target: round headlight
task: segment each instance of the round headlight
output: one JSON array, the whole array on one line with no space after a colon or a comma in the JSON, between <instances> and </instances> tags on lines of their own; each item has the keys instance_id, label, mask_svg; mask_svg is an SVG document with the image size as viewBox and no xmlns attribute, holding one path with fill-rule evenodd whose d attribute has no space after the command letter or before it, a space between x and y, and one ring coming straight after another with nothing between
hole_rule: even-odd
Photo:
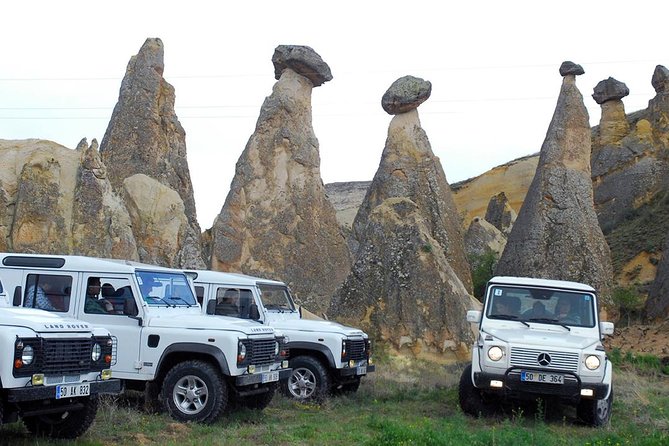
<instances>
[{"instance_id":1,"label":"round headlight","mask_svg":"<svg viewBox=\"0 0 669 446\"><path fill-rule=\"evenodd\" d=\"M238 360L242 360L246 357L247 351L246 353L246 348L245 344L240 341L239 340L238 347Z\"/></svg>"},{"instance_id":2,"label":"round headlight","mask_svg":"<svg viewBox=\"0 0 669 446\"><path fill-rule=\"evenodd\" d=\"M487 353L489 358L493 361L499 361L503 356L503 351L499 346L494 346L489 349Z\"/></svg>"},{"instance_id":3,"label":"round headlight","mask_svg":"<svg viewBox=\"0 0 669 446\"><path fill-rule=\"evenodd\" d=\"M100 358L102 354L102 350L101 346L97 343L95 343L92 348L91 357L93 362L97 362Z\"/></svg>"},{"instance_id":4,"label":"round headlight","mask_svg":"<svg viewBox=\"0 0 669 446\"><path fill-rule=\"evenodd\" d=\"M592 355L588 355L590 356L586 357L585 362L586 367L590 370L595 370L600 367L601 362L598 356Z\"/></svg>"},{"instance_id":5,"label":"round headlight","mask_svg":"<svg viewBox=\"0 0 669 446\"><path fill-rule=\"evenodd\" d=\"M29 345L25 345L22 352L21 359L24 365L29 365L33 362L34 358L34 351L33 347Z\"/></svg>"},{"instance_id":6,"label":"round headlight","mask_svg":"<svg viewBox=\"0 0 669 446\"><path fill-rule=\"evenodd\" d=\"M278 356L280 351L280 345L278 341L275 341L275 343L274 356Z\"/></svg>"}]
</instances>

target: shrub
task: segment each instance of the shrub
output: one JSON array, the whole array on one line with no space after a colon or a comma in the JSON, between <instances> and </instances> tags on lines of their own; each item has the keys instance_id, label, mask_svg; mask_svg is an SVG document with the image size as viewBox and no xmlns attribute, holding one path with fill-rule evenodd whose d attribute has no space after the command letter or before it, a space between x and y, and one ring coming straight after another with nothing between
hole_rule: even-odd
<instances>
[{"instance_id":1,"label":"shrub","mask_svg":"<svg viewBox=\"0 0 669 446\"><path fill-rule=\"evenodd\" d=\"M472 268L472 279L474 296L480 300L483 298L487 282L494 276L494 270L498 260L498 254L491 250L487 250L484 254L478 255L471 255L469 258L470 264Z\"/></svg>"}]
</instances>

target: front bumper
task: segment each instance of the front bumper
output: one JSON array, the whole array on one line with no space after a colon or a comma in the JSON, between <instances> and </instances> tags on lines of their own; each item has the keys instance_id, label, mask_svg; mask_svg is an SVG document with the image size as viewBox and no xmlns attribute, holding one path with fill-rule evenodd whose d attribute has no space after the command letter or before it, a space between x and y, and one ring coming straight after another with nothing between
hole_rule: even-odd
<instances>
[{"instance_id":1,"label":"front bumper","mask_svg":"<svg viewBox=\"0 0 669 446\"><path fill-rule=\"evenodd\" d=\"M257 384L262 384L263 375L266 373L272 373L270 372L259 373L242 375L235 377L235 386L240 387ZM279 374L279 382L288 379L292 373L292 368L286 368L278 370ZM278 381L273 381L267 384L276 383Z\"/></svg>"},{"instance_id":2,"label":"front bumper","mask_svg":"<svg viewBox=\"0 0 669 446\"><path fill-rule=\"evenodd\" d=\"M7 389L7 401L13 403L31 401L55 399L56 395L56 385L48 386L33 386L11 389ZM116 394L121 393L123 387L120 379L110 379L103 381L94 381L90 382L90 395L103 394Z\"/></svg>"},{"instance_id":3,"label":"front bumper","mask_svg":"<svg viewBox=\"0 0 669 446\"><path fill-rule=\"evenodd\" d=\"M358 367L346 367L341 369L337 369L336 372L339 377L347 377L358 376ZM375 365L366 365L366 372L359 375L359 376L363 376L367 374L375 371Z\"/></svg>"},{"instance_id":4,"label":"front bumper","mask_svg":"<svg viewBox=\"0 0 669 446\"><path fill-rule=\"evenodd\" d=\"M604 399L609 392L609 385L602 383L583 383L578 375L572 372L523 368L522 371L531 371L541 373L556 373L564 376L564 384L555 384L521 381L521 368L510 368L503 374L479 372L474 373L474 380L476 387L482 390L503 394L508 397L517 399L534 398L540 396L555 397L576 402L582 398L595 399ZM593 390L593 395L588 397L582 396L581 392L584 388ZM503 387L491 387L491 381L502 381Z\"/></svg>"}]
</instances>

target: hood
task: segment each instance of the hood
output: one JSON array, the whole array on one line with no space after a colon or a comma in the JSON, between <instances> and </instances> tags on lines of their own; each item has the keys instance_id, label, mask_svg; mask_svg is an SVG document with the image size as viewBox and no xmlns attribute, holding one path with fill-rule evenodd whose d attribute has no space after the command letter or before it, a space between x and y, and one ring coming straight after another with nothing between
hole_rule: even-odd
<instances>
[{"instance_id":1,"label":"hood","mask_svg":"<svg viewBox=\"0 0 669 446\"><path fill-rule=\"evenodd\" d=\"M362 330L346 326L335 322L323 320L290 319L292 320L284 320L272 321L272 326L284 331L289 335L290 331L328 332L341 334L347 336L364 336L365 334Z\"/></svg>"},{"instance_id":2,"label":"hood","mask_svg":"<svg viewBox=\"0 0 669 446\"><path fill-rule=\"evenodd\" d=\"M600 342L596 336L592 336L592 330L580 330L580 335L578 329L572 328L571 333L559 326L551 327L551 330L528 328L523 326L519 328L487 328L483 331L503 341L526 346L546 347L562 349L584 349L592 345Z\"/></svg>"},{"instance_id":3,"label":"hood","mask_svg":"<svg viewBox=\"0 0 669 446\"><path fill-rule=\"evenodd\" d=\"M16 326L31 329L38 333L74 332L81 333L89 333L93 330L92 325L86 322L58 315L59 314L37 309L16 307L9 308L0 308L0 325L5 326Z\"/></svg>"},{"instance_id":4,"label":"hood","mask_svg":"<svg viewBox=\"0 0 669 446\"><path fill-rule=\"evenodd\" d=\"M197 314L178 314L170 313L161 318L161 315L153 316L147 321L147 325L151 327L157 327L207 330L218 330L235 331L243 333L247 335L260 335L275 334L273 328L268 326L242 319L234 318L223 316L216 316Z\"/></svg>"}]
</instances>

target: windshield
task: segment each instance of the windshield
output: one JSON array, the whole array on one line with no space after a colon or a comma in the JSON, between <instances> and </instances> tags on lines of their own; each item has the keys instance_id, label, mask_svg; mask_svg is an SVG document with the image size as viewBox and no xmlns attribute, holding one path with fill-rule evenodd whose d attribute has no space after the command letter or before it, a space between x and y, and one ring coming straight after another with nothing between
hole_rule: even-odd
<instances>
[{"instance_id":1,"label":"windshield","mask_svg":"<svg viewBox=\"0 0 669 446\"><path fill-rule=\"evenodd\" d=\"M590 293L539 288L505 286L495 285L489 291L486 304L486 316L490 319L496 319L513 320L585 327L594 327L595 323L594 295Z\"/></svg>"},{"instance_id":2,"label":"windshield","mask_svg":"<svg viewBox=\"0 0 669 446\"><path fill-rule=\"evenodd\" d=\"M142 294L142 298L150 305L161 306L167 305L171 306L176 305L184 305L188 306L197 305L195 298L185 274L167 272L151 271L137 271L136 276Z\"/></svg>"},{"instance_id":3,"label":"windshield","mask_svg":"<svg viewBox=\"0 0 669 446\"><path fill-rule=\"evenodd\" d=\"M258 285L263 305L267 310L284 311L295 311L295 307L291 296L286 286L263 284Z\"/></svg>"}]
</instances>

